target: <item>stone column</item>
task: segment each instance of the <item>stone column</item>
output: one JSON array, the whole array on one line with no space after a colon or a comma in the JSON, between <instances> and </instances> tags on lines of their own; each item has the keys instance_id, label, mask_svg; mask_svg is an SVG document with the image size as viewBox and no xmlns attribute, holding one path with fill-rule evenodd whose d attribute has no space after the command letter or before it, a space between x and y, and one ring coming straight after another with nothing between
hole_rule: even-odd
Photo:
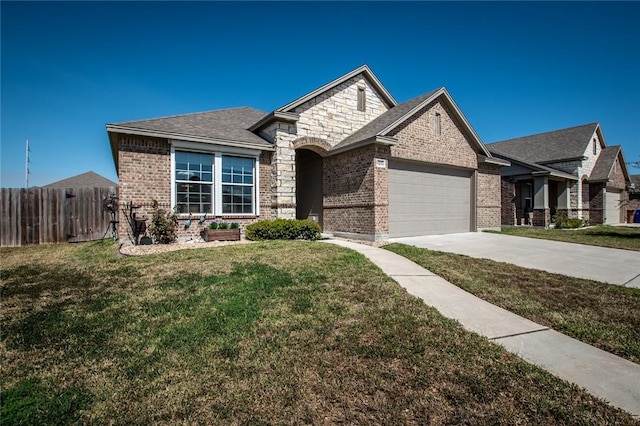
<instances>
[{"instance_id":1,"label":"stone column","mask_svg":"<svg viewBox=\"0 0 640 426\"><path fill-rule=\"evenodd\" d=\"M550 223L549 194L548 196L548 179L546 176L534 177L534 183L533 187L534 193L533 220L533 225L538 226L549 227Z\"/></svg>"},{"instance_id":2,"label":"stone column","mask_svg":"<svg viewBox=\"0 0 640 426\"><path fill-rule=\"evenodd\" d=\"M296 127L292 124L279 124L274 137L276 149L273 159L272 176L275 213L278 218L296 219L296 185L295 150L291 144L296 137Z\"/></svg>"}]
</instances>

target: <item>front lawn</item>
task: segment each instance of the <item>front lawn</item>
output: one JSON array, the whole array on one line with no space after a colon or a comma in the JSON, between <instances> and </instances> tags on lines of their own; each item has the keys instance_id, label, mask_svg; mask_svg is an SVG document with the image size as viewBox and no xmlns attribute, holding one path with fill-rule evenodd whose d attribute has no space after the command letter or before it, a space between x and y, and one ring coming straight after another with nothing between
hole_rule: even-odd
<instances>
[{"instance_id":1,"label":"front lawn","mask_svg":"<svg viewBox=\"0 0 640 426\"><path fill-rule=\"evenodd\" d=\"M525 227L502 227L501 232L493 231L485 231L518 236L544 239L589 245L621 249L640 251L640 227L611 226L601 225L580 229L548 229Z\"/></svg>"},{"instance_id":2,"label":"front lawn","mask_svg":"<svg viewBox=\"0 0 640 426\"><path fill-rule=\"evenodd\" d=\"M628 288L531 269L485 259L477 259L455 254L433 251L400 244L391 244L384 247L413 261L469 292L489 302L519 315L634 362L640 363L640 289Z\"/></svg>"},{"instance_id":3,"label":"front lawn","mask_svg":"<svg viewBox=\"0 0 640 426\"><path fill-rule=\"evenodd\" d=\"M150 424L322 424L335 423L368 424L634 424L632 417L531 365L477 335L467 332L408 294L361 255L334 245L306 242L269 242L124 258L116 257L116 246L104 243L37 246L0 250L2 260L1 289L2 424L64 424L77 423Z\"/></svg>"}]
</instances>

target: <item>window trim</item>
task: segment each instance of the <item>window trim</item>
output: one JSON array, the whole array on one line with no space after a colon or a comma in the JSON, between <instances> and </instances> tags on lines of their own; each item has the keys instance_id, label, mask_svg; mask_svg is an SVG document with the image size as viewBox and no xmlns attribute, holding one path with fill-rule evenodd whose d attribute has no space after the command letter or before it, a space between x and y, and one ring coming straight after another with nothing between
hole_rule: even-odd
<instances>
[{"instance_id":1,"label":"window trim","mask_svg":"<svg viewBox=\"0 0 640 426\"><path fill-rule=\"evenodd\" d=\"M213 161L213 182L212 186L213 194L212 200L213 206L213 212L199 212L205 216L226 217L256 217L260 216L260 187L259 172L261 151L260 150L211 144L177 140L171 140L170 158L171 182L171 206L177 206L176 185L176 171L175 152L178 151L209 154L214 156ZM253 213L222 213L222 159L223 155L250 158L253 160L254 169L253 194ZM178 218L188 217L190 213L179 213Z\"/></svg>"}]
</instances>

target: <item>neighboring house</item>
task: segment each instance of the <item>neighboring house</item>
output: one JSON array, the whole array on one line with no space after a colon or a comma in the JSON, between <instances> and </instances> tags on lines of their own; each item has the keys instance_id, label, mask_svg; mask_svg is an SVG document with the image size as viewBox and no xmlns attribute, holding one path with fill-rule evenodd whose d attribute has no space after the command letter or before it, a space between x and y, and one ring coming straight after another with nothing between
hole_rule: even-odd
<instances>
[{"instance_id":1,"label":"neighboring house","mask_svg":"<svg viewBox=\"0 0 640 426\"><path fill-rule=\"evenodd\" d=\"M630 175L631 184L629 190L629 203L626 210L634 210L640 208L640 175Z\"/></svg>"},{"instance_id":2,"label":"neighboring house","mask_svg":"<svg viewBox=\"0 0 640 426\"><path fill-rule=\"evenodd\" d=\"M571 217L578 217L591 224L607 223L611 224L623 222L627 197L626 190L630 183L629 176L620 146L607 146L600 125L594 123L513 139L486 145L493 155L511 162L511 167L501 168L502 182L502 225L526 224L549 227L555 213L564 213Z\"/></svg>"},{"instance_id":3,"label":"neighboring house","mask_svg":"<svg viewBox=\"0 0 640 426\"><path fill-rule=\"evenodd\" d=\"M42 187L45 188L77 188L100 187L117 187L116 183L92 171L90 171L75 176L51 183Z\"/></svg>"},{"instance_id":4,"label":"neighboring house","mask_svg":"<svg viewBox=\"0 0 640 426\"><path fill-rule=\"evenodd\" d=\"M500 227L500 167L510 164L491 155L446 90L442 87L399 105L366 64L270 113L244 107L106 125L120 182L120 202L147 205L152 198L166 208L176 208L182 222L191 216L238 222L243 226L260 219L281 218L310 218L318 221L325 232L340 236L380 241L388 237L473 231ZM197 236L204 226L193 220L189 229L181 229L180 237ZM149 216L148 207L140 213Z\"/></svg>"}]
</instances>

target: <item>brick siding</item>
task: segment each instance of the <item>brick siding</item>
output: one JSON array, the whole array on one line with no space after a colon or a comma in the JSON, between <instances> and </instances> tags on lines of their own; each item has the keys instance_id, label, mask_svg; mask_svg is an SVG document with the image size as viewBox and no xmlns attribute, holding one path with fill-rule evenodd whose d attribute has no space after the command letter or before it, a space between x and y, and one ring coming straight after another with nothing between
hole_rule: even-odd
<instances>
[{"instance_id":1,"label":"brick siding","mask_svg":"<svg viewBox=\"0 0 640 426\"><path fill-rule=\"evenodd\" d=\"M488 164L480 164L477 176L477 199L476 208L477 210L476 223L478 229L499 228L502 222L501 201L501 183L500 170L499 166Z\"/></svg>"}]
</instances>

